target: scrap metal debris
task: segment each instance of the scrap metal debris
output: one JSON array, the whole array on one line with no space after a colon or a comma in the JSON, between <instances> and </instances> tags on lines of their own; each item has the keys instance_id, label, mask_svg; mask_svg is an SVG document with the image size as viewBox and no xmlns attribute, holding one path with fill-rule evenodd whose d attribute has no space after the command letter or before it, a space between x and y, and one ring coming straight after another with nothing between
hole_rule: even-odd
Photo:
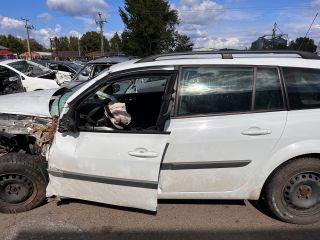
<instances>
[{"instance_id":1,"label":"scrap metal debris","mask_svg":"<svg viewBox=\"0 0 320 240\"><path fill-rule=\"evenodd\" d=\"M45 144L50 142L54 137L55 132L58 124L58 118L54 117L56 118L53 118L51 122L50 122L46 125L38 124L34 123L29 127L28 128L29 133L36 137L38 144L41 147Z\"/></svg>"}]
</instances>

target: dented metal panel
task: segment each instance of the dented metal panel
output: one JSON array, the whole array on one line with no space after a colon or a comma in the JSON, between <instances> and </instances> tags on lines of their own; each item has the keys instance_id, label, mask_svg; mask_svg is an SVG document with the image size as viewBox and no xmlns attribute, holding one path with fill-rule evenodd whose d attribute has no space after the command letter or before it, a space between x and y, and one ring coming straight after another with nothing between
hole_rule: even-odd
<instances>
[{"instance_id":1,"label":"dented metal panel","mask_svg":"<svg viewBox=\"0 0 320 240\"><path fill-rule=\"evenodd\" d=\"M54 94L58 89L49 89L51 90L46 90L30 92L19 93L15 94L11 94L3 96L0 96L0 113L23 115L28 116L51 117L49 109L50 100Z\"/></svg>"},{"instance_id":2,"label":"dented metal panel","mask_svg":"<svg viewBox=\"0 0 320 240\"><path fill-rule=\"evenodd\" d=\"M133 133L125 134L109 132L88 132L66 133L56 133L52 146L49 153L49 176L50 180L47 189L47 196L57 195L62 196L89 200L116 205L132 207L155 211L157 206L158 188L158 182L160 165L169 134L145 134Z\"/></svg>"}]
</instances>

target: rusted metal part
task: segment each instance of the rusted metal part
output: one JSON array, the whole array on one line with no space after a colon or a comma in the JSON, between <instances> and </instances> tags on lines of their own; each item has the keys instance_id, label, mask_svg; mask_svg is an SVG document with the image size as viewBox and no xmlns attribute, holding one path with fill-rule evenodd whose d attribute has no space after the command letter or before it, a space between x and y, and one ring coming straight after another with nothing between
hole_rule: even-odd
<instances>
[{"instance_id":1,"label":"rusted metal part","mask_svg":"<svg viewBox=\"0 0 320 240\"><path fill-rule=\"evenodd\" d=\"M41 147L45 144L50 142L54 137L55 132L57 127L58 122L58 118L53 118L51 122L46 125L38 124L33 124L29 127L29 131L31 135L35 136L37 140L40 147Z\"/></svg>"},{"instance_id":2,"label":"rusted metal part","mask_svg":"<svg viewBox=\"0 0 320 240\"><path fill-rule=\"evenodd\" d=\"M10 134L14 136L17 135L24 135L33 136L36 140L33 146L35 150L38 154L45 155L50 143L54 136L58 121L58 118L45 118L28 116L11 114L0 114L0 134ZM0 151L0 152L0 156L7 153Z\"/></svg>"},{"instance_id":3,"label":"rusted metal part","mask_svg":"<svg viewBox=\"0 0 320 240\"><path fill-rule=\"evenodd\" d=\"M24 134L28 135L30 134L28 128L30 126L33 124L38 124L44 126L45 126L53 120L50 118L45 118L28 116L11 114L0 114L0 131L5 132L11 134Z\"/></svg>"}]
</instances>

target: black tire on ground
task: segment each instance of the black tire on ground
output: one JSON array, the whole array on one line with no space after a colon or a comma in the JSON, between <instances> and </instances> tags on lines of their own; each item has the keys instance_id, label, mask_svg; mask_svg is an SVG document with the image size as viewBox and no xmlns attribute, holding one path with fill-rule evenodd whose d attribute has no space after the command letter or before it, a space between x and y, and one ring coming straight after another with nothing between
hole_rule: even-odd
<instances>
[{"instance_id":1,"label":"black tire on ground","mask_svg":"<svg viewBox=\"0 0 320 240\"><path fill-rule=\"evenodd\" d=\"M278 169L269 179L265 186L263 191L262 200L265 204L278 219L288 223L301 224L308 224L316 222L320 220L320 158L304 157L291 160L283 166Z\"/></svg>"},{"instance_id":2,"label":"black tire on ground","mask_svg":"<svg viewBox=\"0 0 320 240\"><path fill-rule=\"evenodd\" d=\"M46 170L46 164L42 156L14 153L10 153L0 157L0 212L7 213L16 213L30 210L40 205L45 200L46 194L46 188L48 181Z\"/></svg>"}]
</instances>

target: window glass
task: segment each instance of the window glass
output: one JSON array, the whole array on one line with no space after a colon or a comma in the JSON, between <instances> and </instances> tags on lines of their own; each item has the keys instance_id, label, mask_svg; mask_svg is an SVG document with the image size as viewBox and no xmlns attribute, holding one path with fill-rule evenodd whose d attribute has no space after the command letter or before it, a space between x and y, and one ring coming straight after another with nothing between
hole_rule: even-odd
<instances>
[{"instance_id":1,"label":"window glass","mask_svg":"<svg viewBox=\"0 0 320 240\"><path fill-rule=\"evenodd\" d=\"M105 69L110 67L110 65L96 65L93 71L92 78L98 75Z\"/></svg>"},{"instance_id":2,"label":"window glass","mask_svg":"<svg viewBox=\"0 0 320 240\"><path fill-rule=\"evenodd\" d=\"M63 65L59 64L58 66L58 70L61 71L67 72L71 72L68 67L67 67Z\"/></svg>"},{"instance_id":3,"label":"window glass","mask_svg":"<svg viewBox=\"0 0 320 240\"><path fill-rule=\"evenodd\" d=\"M299 109L318 108L320 107L320 70L313 69L293 68L284 68L283 71L290 104L291 109L295 109L295 110Z\"/></svg>"},{"instance_id":4,"label":"window glass","mask_svg":"<svg viewBox=\"0 0 320 240\"><path fill-rule=\"evenodd\" d=\"M251 110L253 79L254 74L253 72L253 68L249 67L194 67L190 68L183 68L180 85L180 99L178 113L179 115L202 114L214 114L236 112L245 112Z\"/></svg>"},{"instance_id":5,"label":"window glass","mask_svg":"<svg viewBox=\"0 0 320 240\"><path fill-rule=\"evenodd\" d=\"M100 87L95 93L80 104L78 111L80 118L80 127L85 128L110 127L111 129L115 127L110 120L110 115L106 114L110 105L115 103L120 104L126 107L122 112L130 115L130 124L126 125L124 129L128 130L135 129L133 130L153 129L155 128L162 104L162 101L167 82L170 80L170 76L149 76L145 77L138 77L121 80L111 84L107 83L107 85Z\"/></svg>"},{"instance_id":6,"label":"window glass","mask_svg":"<svg viewBox=\"0 0 320 240\"><path fill-rule=\"evenodd\" d=\"M257 73L256 82L255 105L254 110L274 110L283 108L283 101L280 82L278 71L276 68L258 68Z\"/></svg>"}]
</instances>

